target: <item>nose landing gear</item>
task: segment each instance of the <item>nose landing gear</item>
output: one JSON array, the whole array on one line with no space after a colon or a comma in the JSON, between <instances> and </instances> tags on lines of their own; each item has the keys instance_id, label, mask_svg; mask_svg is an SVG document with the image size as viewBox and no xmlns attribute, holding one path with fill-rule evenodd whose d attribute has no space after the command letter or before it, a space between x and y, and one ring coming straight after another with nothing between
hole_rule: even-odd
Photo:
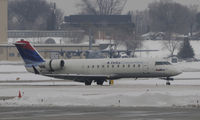
<instances>
[{"instance_id":1,"label":"nose landing gear","mask_svg":"<svg viewBox=\"0 0 200 120\"><path fill-rule=\"evenodd\" d=\"M166 85L169 86L171 85L170 81L174 81L174 78L166 77L168 78L162 78L160 79L166 80Z\"/></svg>"},{"instance_id":2,"label":"nose landing gear","mask_svg":"<svg viewBox=\"0 0 200 120\"><path fill-rule=\"evenodd\" d=\"M171 84L170 81L167 81L166 84L168 86L172 85Z\"/></svg>"},{"instance_id":3,"label":"nose landing gear","mask_svg":"<svg viewBox=\"0 0 200 120\"><path fill-rule=\"evenodd\" d=\"M170 86L172 84L169 82L174 80L174 78L167 77L165 80L167 81L166 84L168 86Z\"/></svg>"}]
</instances>

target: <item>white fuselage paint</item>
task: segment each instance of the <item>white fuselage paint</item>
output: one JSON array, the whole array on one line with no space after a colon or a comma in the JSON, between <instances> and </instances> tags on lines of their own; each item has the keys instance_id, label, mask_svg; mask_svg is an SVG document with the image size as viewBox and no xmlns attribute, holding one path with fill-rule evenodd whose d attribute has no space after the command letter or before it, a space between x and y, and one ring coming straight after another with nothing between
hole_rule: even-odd
<instances>
[{"instance_id":1,"label":"white fuselage paint","mask_svg":"<svg viewBox=\"0 0 200 120\"><path fill-rule=\"evenodd\" d=\"M58 71L51 72L51 74L60 74L87 75L99 75L114 76L117 78L115 79L122 78L145 78L150 77L148 78L155 77L168 77L175 76L181 73L181 71L177 69L172 65L155 65L156 60L157 61L165 61L163 60L158 60L147 58L120 58L116 59L77 59L65 60L65 66L60 70L56 70ZM30 72L34 72L33 71L32 67L31 69L26 69ZM47 71L43 73L47 74Z\"/></svg>"}]
</instances>

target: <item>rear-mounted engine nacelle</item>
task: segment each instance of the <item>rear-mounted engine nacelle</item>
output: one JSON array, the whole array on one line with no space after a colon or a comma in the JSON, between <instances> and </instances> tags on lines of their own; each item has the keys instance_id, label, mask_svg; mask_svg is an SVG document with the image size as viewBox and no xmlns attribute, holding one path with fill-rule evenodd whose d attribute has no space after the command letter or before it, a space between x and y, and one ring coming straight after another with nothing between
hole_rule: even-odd
<instances>
[{"instance_id":1,"label":"rear-mounted engine nacelle","mask_svg":"<svg viewBox=\"0 0 200 120\"><path fill-rule=\"evenodd\" d=\"M54 71L63 69L64 65L65 65L65 61L63 60L57 60L51 59L53 60L49 60L45 62L45 69L46 69L50 71Z\"/></svg>"}]
</instances>

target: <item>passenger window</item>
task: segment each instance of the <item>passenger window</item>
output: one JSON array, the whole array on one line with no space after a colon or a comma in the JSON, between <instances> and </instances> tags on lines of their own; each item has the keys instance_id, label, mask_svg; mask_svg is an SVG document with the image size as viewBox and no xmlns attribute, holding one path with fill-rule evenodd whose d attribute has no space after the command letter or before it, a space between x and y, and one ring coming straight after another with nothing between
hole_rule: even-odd
<instances>
[{"instance_id":1,"label":"passenger window","mask_svg":"<svg viewBox=\"0 0 200 120\"><path fill-rule=\"evenodd\" d=\"M109 68L109 65L107 65L107 68Z\"/></svg>"},{"instance_id":2,"label":"passenger window","mask_svg":"<svg viewBox=\"0 0 200 120\"><path fill-rule=\"evenodd\" d=\"M106 66L102 65L102 69L103 68Z\"/></svg>"},{"instance_id":3,"label":"passenger window","mask_svg":"<svg viewBox=\"0 0 200 120\"><path fill-rule=\"evenodd\" d=\"M133 66L135 69L135 64Z\"/></svg>"},{"instance_id":4,"label":"passenger window","mask_svg":"<svg viewBox=\"0 0 200 120\"><path fill-rule=\"evenodd\" d=\"M130 65L128 65L128 68L130 68Z\"/></svg>"},{"instance_id":5,"label":"passenger window","mask_svg":"<svg viewBox=\"0 0 200 120\"><path fill-rule=\"evenodd\" d=\"M140 63L138 66L139 67L141 67Z\"/></svg>"},{"instance_id":6,"label":"passenger window","mask_svg":"<svg viewBox=\"0 0 200 120\"><path fill-rule=\"evenodd\" d=\"M114 65L112 65L112 68L114 68Z\"/></svg>"},{"instance_id":7,"label":"passenger window","mask_svg":"<svg viewBox=\"0 0 200 120\"><path fill-rule=\"evenodd\" d=\"M89 68L90 68L89 64L88 67Z\"/></svg>"},{"instance_id":8,"label":"passenger window","mask_svg":"<svg viewBox=\"0 0 200 120\"><path fill-rule=\"evenodd\" d=\"M97 68L99 68L99 65L97 65Z\"/></svg>"},{"instance_id":9,"label":"passenger window","mask_svg":"<svg viewBox=\"0 0 200 120\"><path fill-rule=\"evenodd\" d=\"M117 65L118 69L120 66L121 65Z\"/></svg>"},{"instance_id":10,"label":"passenger window","mask_svg":"<svg viewBox=\"0 0 200 120\"><path fill-rule=\"evenodd\" d=\"M123 68L125 68L125 65L123 65Z\"/></svg>"},{"instance_id":11,"label":"passenger window","mask_svg":"<svg viewBox=\"0 0 200 120\"><path fill-rule=\"evenodd\" d=\"M91 67L94 68L94 65Z\"/></svg>"}]
</instances>

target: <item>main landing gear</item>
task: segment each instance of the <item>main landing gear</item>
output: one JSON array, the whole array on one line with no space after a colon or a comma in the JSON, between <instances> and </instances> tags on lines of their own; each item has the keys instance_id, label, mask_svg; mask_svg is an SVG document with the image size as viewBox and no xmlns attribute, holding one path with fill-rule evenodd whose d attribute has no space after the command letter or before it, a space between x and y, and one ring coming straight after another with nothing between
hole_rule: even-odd
<instances>
[{"instance_id":1,"label":"main landing gear","mask_svg":"<svg viewBox=\"0 0 200 120\"><path fill-rule=\"evenodd\" d=\"M93 80L86 80L84 81L86 86L90 86L92 84ZM102 86L104 82L105 81L107 80L96 80L94 81L98 84L96 85L101 85Z\"/></svg>"},{"instance_id":2,"label":"main landing gear","mask_svg":"<svg viewBox=\"0 0 200 120\"><path fill-rule=\"evenodd\" d=\"M85 80L85 84L86 86L90 86L91 85L93 80Z\"/></svg>"},{"instance_id":3,"label":"main landing gear","mask_svg":"<svg viewBox=\"0 0 200 120\"><path fill-rule=\"evenodd\" d=\"M101 85L102 86L105 80L98 80L96 81L97 85Z\"/></svg>"}]
</instances>

